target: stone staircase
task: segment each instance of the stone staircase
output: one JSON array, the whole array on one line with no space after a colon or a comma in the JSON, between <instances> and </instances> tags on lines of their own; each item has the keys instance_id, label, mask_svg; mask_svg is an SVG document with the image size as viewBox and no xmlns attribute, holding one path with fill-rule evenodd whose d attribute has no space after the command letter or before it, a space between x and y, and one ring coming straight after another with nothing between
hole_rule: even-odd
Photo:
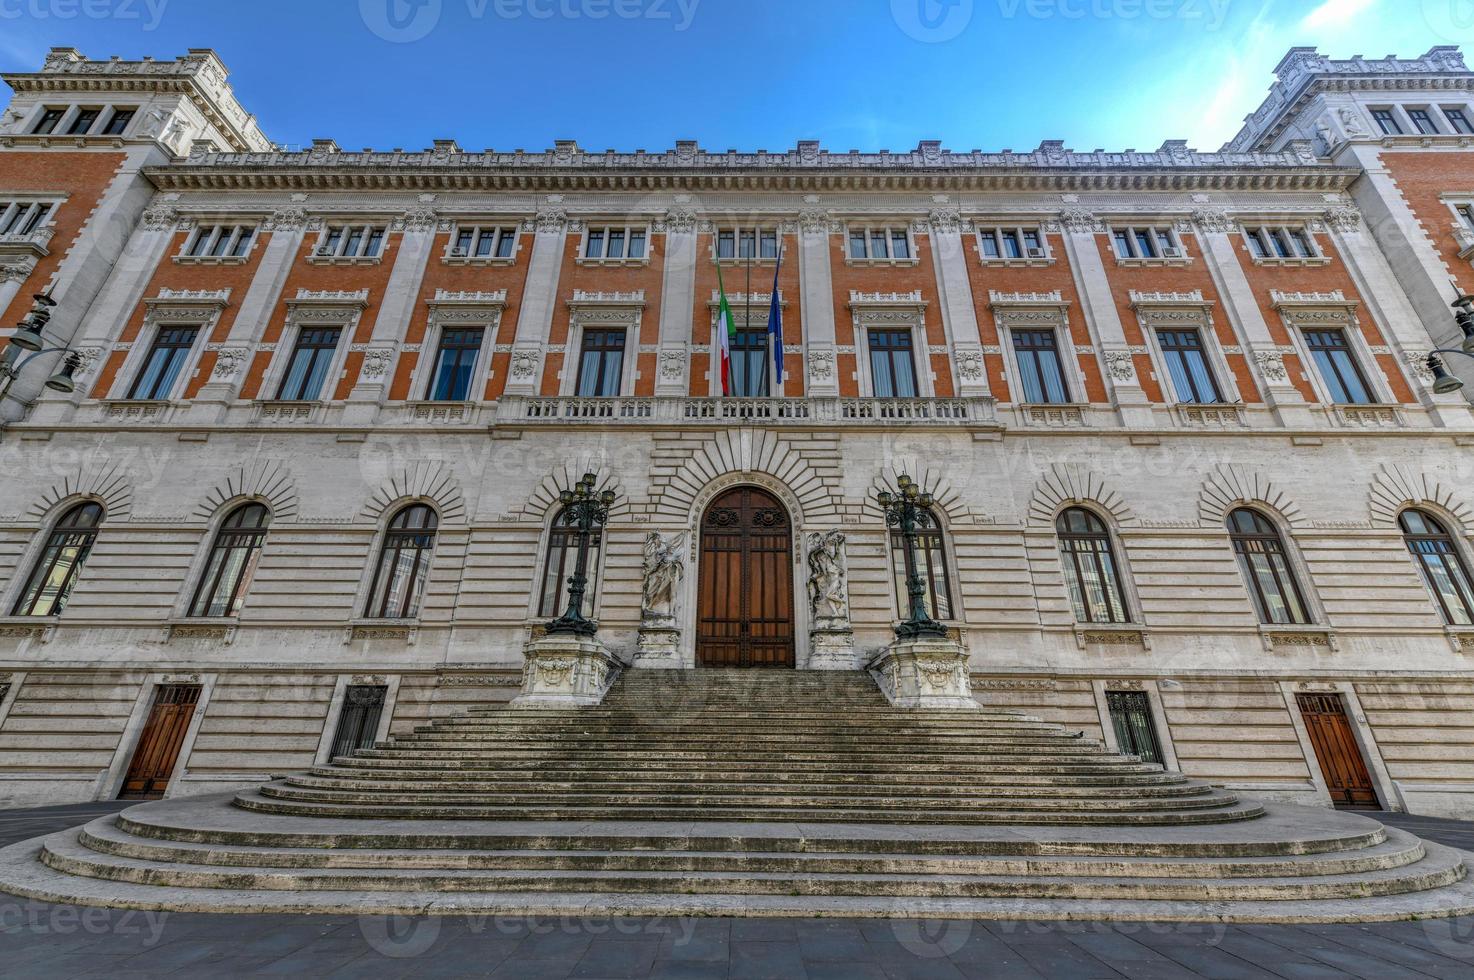
<instances>
[{"instance_id":1,"label":"stone staircase","mask_svg":"<svg viewBox=\"0 0 1474 980\"><path fill-rule=\"evenodd\" d=\"M631 670L596 708L556 710L480 707L309 771L237 795L147 803L71 831L0 850L0 888L43 899L128 907L226 911L898 915L1271 921L1342 921L1449 915L1474 910L1463 854L1352 814L1252 803L1106 749L1078 733L1008 710L905 712L894 710L864 674Z\"/></svg>"}]
</instances>

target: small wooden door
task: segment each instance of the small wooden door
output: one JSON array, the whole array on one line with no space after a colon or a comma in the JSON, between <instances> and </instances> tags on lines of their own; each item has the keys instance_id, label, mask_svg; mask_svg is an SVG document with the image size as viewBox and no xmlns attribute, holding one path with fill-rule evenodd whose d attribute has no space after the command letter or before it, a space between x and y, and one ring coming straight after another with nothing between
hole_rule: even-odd
<instances>
[{"instance_id":1,"label":"small wooden door","mask_svg":"<svg viewBox=\"0 0 1474 980\"><path fill-rule=\"evenodd\" d=\"M1304 722L1334 805L1343 808L1381 809L1372 781L1344 709L1342 698L1334 694L1298 694L1297 699Z\"/></svg>"},{"instance_id":2,"label":"small wooden door","mask_svg":"<svg viewBox=\"0 0 1474 980\"><path fill-rule=\"evenodd\" d=\"M138 742L118 799L154 800L162 798L176 765L181 747L201 692L198 685L159 685L149 717Z\"/></svg>"},{"instance_id":3,"label":"small wooden door","mask_svg":"<svg viewBox=\"0 0 1474 980\"><path fill-rule=\"evenodd\" d=\"M795 631L793 614L792 535L788 513L773 496L754 487L740 487L722 494L709 506L702 520L697 631L697 654L699 666L791 668L795 666Z\"/></svg>"}]
</instances>

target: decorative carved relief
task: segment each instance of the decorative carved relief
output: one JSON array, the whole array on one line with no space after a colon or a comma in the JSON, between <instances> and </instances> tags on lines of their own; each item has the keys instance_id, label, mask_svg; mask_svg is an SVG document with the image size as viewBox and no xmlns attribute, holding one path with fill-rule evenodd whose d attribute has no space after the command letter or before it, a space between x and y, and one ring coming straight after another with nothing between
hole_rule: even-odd
<instances>
[{"instance_id":1,"label":"decorative carved relief","mask_svg":"<svg viewBox=\"0 0 1474 980\"><path fill-rule=\"evenodd\" d=\"M685 572L684 533L676 533L668 537L653 531L647 535L643 555L642 626L659 627L671 627L677 620L676 610L679 588Z\"/></svg>"},{"instance_id":2,"label":"decorative carved relief","mask_svg":"<svg viewBox=\"0 0 1474 980\"><path fill-rule=\"evenodd\" d=\"M848 629L850 624L850 612L847 588L847 565L845 553L846 536L840 529L826 532L813 532L808 536L809 594L815 629Z\"/></svg>"}]
</instances>

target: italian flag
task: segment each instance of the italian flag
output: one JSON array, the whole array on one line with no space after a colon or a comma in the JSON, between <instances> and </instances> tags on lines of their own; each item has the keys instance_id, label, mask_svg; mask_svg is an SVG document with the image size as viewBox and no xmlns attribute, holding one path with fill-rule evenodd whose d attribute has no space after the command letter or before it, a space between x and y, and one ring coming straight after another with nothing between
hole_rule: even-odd
<instances>
[{"instance_id":1,"label":"italian flag","mask_svg":"<svg viewBox=\"0 0 1474 980\"><path fill-rule=\"evenodd\" d=\"M719 327L722 395L729 397L732 393L730 353L731 345L736 333L735 321L732 310L725 292L720 261L718 259L717 266L720 299L719 306L720 323Z\"/></svg>"}]
</instances>

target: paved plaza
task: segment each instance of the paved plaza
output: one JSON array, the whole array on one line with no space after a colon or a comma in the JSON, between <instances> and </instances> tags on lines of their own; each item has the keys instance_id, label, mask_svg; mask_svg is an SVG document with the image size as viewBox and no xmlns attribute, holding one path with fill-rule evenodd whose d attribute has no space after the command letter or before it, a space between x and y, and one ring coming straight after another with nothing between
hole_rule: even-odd
<instances>
[{"instance_id":1,"label":"paved plaza","mask_svg":"<svg viewBox=\"0 0 1474 980\"><path fill-rule=\"evenodd\" d=\"M510 916L403 919L344 916L213 915L85 909L0 897L0 971L5 977L240 976L249 975L415 977L483 976L519 980L578 978L861 980L888 978L1168 978L1315 978L1474 977L1474 918L1387 924L1294 927L1121 923L937 922L827 919L539 919ZM75 825L123 805L99 803L0 812L0 845ZM1441 843L1474 850L1474 824L1391 814L1387 822Z\"/></svg>"}]
</instances>

